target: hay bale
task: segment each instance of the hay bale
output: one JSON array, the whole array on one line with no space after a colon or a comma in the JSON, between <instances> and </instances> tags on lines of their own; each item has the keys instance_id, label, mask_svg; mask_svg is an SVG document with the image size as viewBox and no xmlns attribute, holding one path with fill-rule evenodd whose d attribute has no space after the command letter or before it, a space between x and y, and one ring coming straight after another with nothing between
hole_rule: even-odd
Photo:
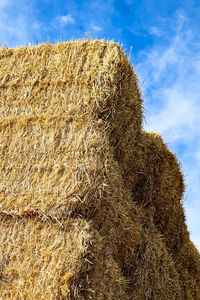
<instances>
[{"instance_id":1,"label":"hay bale","mask_svg":"<svg viewBox=\"0 0 200 300\"><path fill-rule=\"evenodd\" d=\"M141 208L140 221L143 225L140 233L141 239L135 250L136 257L132 262L123 266L123 273L128 282L128 299L133 299L137 300L144 299L153 299L157 300L164 299L162 300L175 299L173 300L183 299L183 291L180 280L180 276L176 269L173 259L167 250L164 242L163 241L163 237L156 228L153 222L152 213L151 209L147 212Z\"/></svg>"},{"instance_id":2,"label":"hay bale","mask_svg":"<svg viewBox=\"0 0 200 300\"><path fill-rule=\"evenodd\" d=\"M128 261L137 240L138 223L136 209L130 200L131 196L124 188L118 164L115 158L118 152L123 153L132 134L132 143L135 143L136 136L141 129L141 103L140 94L137 88L137 79L127 58L119 46L113 42L107 43L103 41L76 41L53 45L41 45L36 47L1 50L0 55L1 77L0 94L2 101L2 105L0 113L0 133L1 139L0 158L3 162L0 167L0 172L2 179L0 185L0 212L13 215L38 214L42 217L50 217L56 219L81 216L88 220L93 219L95 228L108 237L108 241L113 249L113 254L120 264L124 260ZM118 138L122 140L119 144Z\"/></svg>"},{"instance_id":3,"label":"hay bale","mask_svg":"<svg viewBox=\"0 0 200 300\"><path fill-rule=\"evenodd\" d=\"M200 256L199 252L193 243L193 242L188 239L188 240L180 250L177 255L176 258L176 268L179 273L181 278L182 288L184 291L185 295L185 299L200 299Z\"/></svg>"},{"instance_id":4,"label":"hay bale","mask_svg":"<svg viewBox=\"0 0 200 300\"><path fill-rule=\"evenodd\" d=\"M0 221L1 231L0 240L1 250L0 273L1 278L0 281L1 286L0 295L0 299L106 299L125 299L126 282L121 273L121 271L112 257L103 238L99 236L98 232L94 230L90 224L82 219L71 219L66 222L59 223L48 220L42 222L40 218L30 216L14 218L7 215L0 215ZM118 292L116 296L116 289Z\"/></svg>"},{"instance_id":5,"label":"hay bale","mask_svg":"<svg viewBox=\"0 0 200 300\"><path fill-rule=\"evenodd\" d=\"M128 260L134 249L137 239L137 231L138 225L136 209L131 200L131 195L125 191L119 167L113 157L107 137L104 132L104 126L97 124L92 124L87 120L80 120L79 116L75 122L63 116L58 117L52 116L34 117L20 116L16 118L7 118L0 121L1 142L0 155L2 162L0 166L1 179L0 186L0 212L12 215L22 216L28 214L37 214L43 217L59 220L64 218L81 216L88 220L93 219L95 228L108 237L108 241L113 249L113 255L119 260Z\"/></svg>"},{"instance_id":6,"label":"hay bale","mask_svg":"<svg viewBox=\"0 0 200 300\"><path fill-rule=\"evenodd\" d=\"M137 147L132 149L132 164L124 173L124 180L128 189L132 191L133 200L144 207L148 211L149 208L153 208L153 219L157 229L158 229L163 236L167 247L170 251L172 255L177 253L180 248L189 238L187 228L185 222L185 217L183 207L181 200L183 195L184 189L183 175L176 157L167 147L164 143L160 135L153 133L147 133L143 131Z\"/></svg>"},{"instance_id":7,"label":"hay bale","mask_svg":"<svg viewBox=\"0 0 200 300\"><path fill-rule=\"evenodd\" d=\"M141 129L142 116L141 97L137 84L138 80L121 46L113 42L108 42L96 40L92 41L78 40L73 42L61 43L54 45L47 44L31 47L22 47L15 49L0 49L0 79L1 117L10 117L19 116L25 114L29 116L45 114L52 115L62 115L73 118L79 116L84 119L86 117L89 123L89 116L96 120L100 120L105 124L105 128L112 144L116 146L116 151L123 156L127 150L127 145L130 141L135 142L135 137Z\"/></svg>"},{"instance_id":8,"label":"hay bale","mask_svg":"<svg viewBox=\"0 0 200 300\"><path fill-rule=\"evenodd\" d=\"M160 135L153 133L148 133L143 131L137 146L132 149L132 159L129 168L123 171L123 177L127 189L132 192L132 200L137 203L145 217L144 224L147 229L148 235L143 230L141 235L146 237L150 241L155 241L151 244L156 248L156 241L162 240L162 244L158 245L157 249L159 253L165 252L167 256L170 256L179 279L179 286L180 294L178 299L199 299L200 273L200 254L190 240L185 220L185 216L183 206L181 202L184 190L184 186L183 175L180 169L180 166L176 157L167 147L164 143ZM152 221L155 227L153 230L159 231L160 237L153 238L152 229L152 224L148 225L148 217L151 213ZM166 288L166 297L163 293L162 299L167 299L167 283ZM146 261L145 248L142 255ZM146 267L148 274L150 267ZM167 270L164 274L171 274ZM157 260L152 259L151 264ZM154 249L153 253L157 253ZM159 300L159 292L157 296ZM153 297L155 299L156 293Z\"/></svg>"}]
</instances>

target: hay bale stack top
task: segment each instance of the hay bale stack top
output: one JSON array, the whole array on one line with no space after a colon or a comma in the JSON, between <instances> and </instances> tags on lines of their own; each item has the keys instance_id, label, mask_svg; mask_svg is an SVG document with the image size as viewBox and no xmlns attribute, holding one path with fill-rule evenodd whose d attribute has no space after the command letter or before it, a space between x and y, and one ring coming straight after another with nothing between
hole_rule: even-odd
<instances>
[{"instance_id":1,"label":"hay bale stack top","mask_svg":"<svg viewBox=\"0 0 200 300\"><path fill-rule=\"evenodd\" d=\"M85 41L80 40L73 42L61 43L54 45L47 44L28 48L24 47L16 49L6 49L4 48L0 50L0 77L1 117L6 117L13 118L17 116L25 115L30 117L35 116L47 115L54 116L62 115L69 118L84 119L84 116L102 120L114 128L114 135L121 138L122 134L132 129L131 136L141 129L141 119L142 115L141 106L141 96L137 87L137 78L124 52L120 46L113 42L107 43L104 41Z\"/></svg>"}]
</instances>

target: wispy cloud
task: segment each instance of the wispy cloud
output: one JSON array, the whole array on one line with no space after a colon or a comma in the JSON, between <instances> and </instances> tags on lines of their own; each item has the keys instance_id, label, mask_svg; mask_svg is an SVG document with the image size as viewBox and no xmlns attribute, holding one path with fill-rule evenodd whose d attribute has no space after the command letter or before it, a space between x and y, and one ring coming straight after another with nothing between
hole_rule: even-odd
<instances>
[{"instance_id":1,"label":"wispy cloud","mask_svg":"<svg viewBox=\"0 0 200 300\"><path fill-rule=\"evenodd\" d=\"M200 120L200 108L199 104L200 98L200 91L199 87L200 83L200 52L196 50L200 49L200 42L196 43L196 38L188 27L182 25L182 27L177 26L178 30L172 38L170 43L166 46L155 46L147 53L143 53L143 60L139 68L140 78L145 81L144 88L144 93L147 98L146 108L151 113L146 115L148 122L145 128L150 129L159 130L171 142L181 139L185 139L191 141L197 134L196 128ZM178 23L182 22L183 17L181 13Z\"/></svg>"},{"instance_id":2,"label":"wispy cloud","mask_svg":"<svg viewBox=\"0 0 200 300\"><path fill-rule=\"evenodd\" d=\"M160 36L162 35L160 34L162 34L160 29L159 28L155 26L151 26L150 28L149 26L149 32L151 35Z\"/></svg>"},{"instance_id":3,"label":"wispy cloud","mask_svg":"<svg viewBox=\"0 0 200 300\"><path fill-rule=\"evenodd\" d=\"M93 25L92 28L93 30L99 32L103 30L103 28L99 26L95 25Z\"/></svg>"},{"instance_id":4,"label":"wispy cloud","mask_svg":"<svg viewBox=\"0 0 200 300\"><path fill-rule=\"evenodd\" d=\"M11 1L7 0L0 0L0 9L2 9L6 7L10 4Z\"/></svg>"},{"instance_id":5,"label":"wispy cloud","mask_svg":"<svg viewBox=\"0 0 200 300\"><path fill-rule=\"evenodd\" d=\"M0 0L0 42L7 45L9 47L14 47L22 45L28 44L28 42L34 42L34 38L36 37L36 31L39 31L39 24L37 21L37 29L34 25L35 21L33 1L25 2L21 2L17 0L16 1L12 0L8 0L2 1Z\"/></svg>"},{"instance_id":6,"label":"wispy cloud","mask_svg":"<svg viewBox=\"0 0 200 300\"><path fill-rule=\"evenodd\" d=\"M72 14L68 14L66 15L65 15L57 17L57 19L60 24L60 25L64 26L68 24L73 24L75 23L75 19L70 15Z\"/></svg>"},{"instance_id":7,"label":"wispy cloud","mask_svg":"<svg viewBox=\"0 0 200 300\"><path fill-rule=\"evenodd\" d=\"M145 82L143 90L144 96L147 100L144 107L147 109L145 129L148 130L158 131L164 136L165 142L169 143L169 147L173 150L177 152L179 158L182 163L183 169L186 175L186 183L187 185L185 207L189 217L188 222L189 228L192 232L192 238L200 250L200 235L198 231L200 227L200 217L199 219L200 207L199 201L200 190L199 183L200 179L200 175L196 168L200 163L200 131L198 130L200 122L200 43L191 29L186 14L182 12L178 12L176 21L166 20L170 23L174 22L174 34L170 37L167 45L155 45L147 52L140 53L141 63L139 69L139 74L141 81L145 79ZM168 31L162 33L166 35Z\"/></svg>"}]
</instances>

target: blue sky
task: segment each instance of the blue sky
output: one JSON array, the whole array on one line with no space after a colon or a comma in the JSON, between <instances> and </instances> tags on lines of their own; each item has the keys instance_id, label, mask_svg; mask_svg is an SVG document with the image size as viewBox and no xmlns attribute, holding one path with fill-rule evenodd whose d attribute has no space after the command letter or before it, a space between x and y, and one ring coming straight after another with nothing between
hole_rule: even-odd
<instances>
[{"instance_id":1,"label":"blue sky","mask_svg":"<svg viewBox=\"0 0 200 300\"><path fill-rule=\"evenodd\" d=\"M160 132L168 146L178 157L185 175L186 191L184 197L184 205L188 227L191 233L191 238L200 251L200 126L200 2L193 0L162 0L158 1L152 0L106 0L61 1L43 0L39 1L25 0L0 0L0 42L12 48L22 45L35 44L48 41L54 43L59 41L86 37L85 32L92 38L113 40L123 45L127 53L131 52L131 61L139 77L145 101L144 105L146 121L144 125L145 130Z\"/></svg>"}]
</instances>

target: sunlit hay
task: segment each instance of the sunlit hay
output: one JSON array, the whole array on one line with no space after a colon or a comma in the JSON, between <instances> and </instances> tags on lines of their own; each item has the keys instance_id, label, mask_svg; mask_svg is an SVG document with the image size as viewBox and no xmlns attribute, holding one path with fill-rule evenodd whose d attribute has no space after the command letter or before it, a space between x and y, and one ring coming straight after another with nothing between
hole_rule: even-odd
<instances>
[{"instance_id":1,"label":"sunlit hay","mask_svg":"<svg viewBox=\"0 0 200 300\"><path fill-rule=\"evenodd\" d=\"M124 176L127 187L132 190L133 200L148 210L151 206L153 209L153 217L154 223L163 236L168 249L170 249L171 254L175 254L189 237L185 223L185 217L183 207L181 200L183 195L184 189L183 176L178 162L176 158L163 142L159 134L142 132L141 137L137 148L133 149L133 156L135 160L132 165Z\"/></svg>"},{"instance_id":2,"label":"sunlit hay","mask_svg":"<svg viewBox=\"0 0 200 300\"><path fill-rule=\"evenodd\" d=\"M141 127L141 105L142 101L137 86L137 79L127 58L120 46L113 42L107 43L103 41L83 41L79 40L74 42L60 43L53 46L48 44L34 47L4 50L0 51L1 81L0 90L2 102L0 117L0 136L1 140L0 157L3 163L0 167L0 171L2 178L0 185L1 212L16 215L22 215L36 212L43 216L49 216L57 219L64 217L80 215L88 219L94 219L94 225L102 234L106 234L113 248L113 254L119 262L121 256L126 262L135 246L138 225L136 209L130 199L130 194L125 191L116 158L123 160L124 152L130 143L134 144ZM105 215L100 212L100 207L105 211Z\"/></svg>"},{"instance_id":3,"label":"sunlit hay","mask_svg":"<svg viewBox=\"0 0 200 300\"><path fill-rule=\"evenodd\" d=\"M117 162L113 159L108 140L105 134L103 125L92 123L90 119L85 121L77 117L72 121L66 116L46 116L40 117L34 117L20 116L16 118L2 118L0 123L1 141L0 158L2 162L0 166L1 173L0 192L0 211L8 214L21 216L32 213L38 213L42 218L49 217L58 220L62 218L81 216L87 219L93 219L95 228L99 230L103 236L106 235L108 241L113 249L113 254L119 263L129 260L137 241L138 229L137 212L130 195L124 188L123 182Z\"/></svg>"},{"instance_id":4,"label":"sunlit hay","mask_svg":"<svg viewBox=\"0 0 200 300\"><path fill-rule=\"evenodd\" d=\"M180 285L180 291L181 299L199 299L200 277L200 257L198 251L189 239L189 233L187 229L183 207L181 200L183 195L184 190L183 175L176 157L167 147L162 140L160 135L153 133L142 132L137 146L132 149L132 165L124 171L123 176L127 189L132 190L132 199L140 206L144 216L144 225L149 231L147 215L151 214L153 222L162 239L163 247L166 245L165 251L170 256L179 277ZM146 235L151 239L153 234ZM142 237L146 233L142 231ZM159 253L162 247L158 247ZM155 262L154 258L151 262ZM156 253L155 249L153 252Z\"/></svg>"},{"instance_id":5,"label":"sunlit hay","mask_svg":"<svg viewBox=\"0 0 200 300\"><path fill-rule=\"evenodd\" d=\"M182 299L183 293L180 283L180 277L175 267L175 264L172 258L167 251L162 235L158 231L153 223L151 209L147 212L141 209L141 217L140 221L143 225L140 233L141 237L141 241L135 250L136 257L130 264L124 265L123 270L124 275L128 282L128 299L133 299L137 300L146 299L163 300L174 299L172 300Z\"/></svg>"},{"instance_id":6,"label":"sunlit hay","mask_svg":"<svg viewBox=\"0 0 200 300\"><path fill-rule=\"evenodd\" d=\"M178 253L178 254L176 258L176 266L177 270L180 274L182 285L183 290L184 288L185 295L185 299L200 299L200 256L198 251L194 244L193 245L192 241L188 240L181 249Z\"/></svg>"},{"instance_id":7,"label":"sunlit hay","mask_svg":"<svg viewBox=\"0 0 200 300\"><path fill-rule=\"evenodd\" d=\"M21 218L6 216L1 215L0 220L1 231L0 240L1 249L0 272L1 280L0 299L106 299L126 299L125 293L126 287L126 283L117 264L113 261L112 257L103 238L99 236L98 232L93 229L89 223L81 219L72 219L62 223L54 222L49 220L44 222L36 217L29 216Z\"/></svg>"},{"instance_id":8,"label":"sunlit hay","mask_svg":"<svg viewBox=\"0 0 200 300\"><path fill-rule=\"evenodd\" d=\"M131 143L134 144L137 134L141 130L142 114L142 102L140 92L137 85L137 77L121 46L111 41L109 43L102 40L94 40L90 41L80 40L52 45L48 44L25 48L21 47L17 49L0 49L0 83L1 113L1 117L13 117L25 114L28 116L32 116L44 114L53 115L64 115L72 118L77 117L90 119L102 121L110 141L115 147L116 156L123 157L127 151L127 145Z\"/></svg>"}]
</instances>

